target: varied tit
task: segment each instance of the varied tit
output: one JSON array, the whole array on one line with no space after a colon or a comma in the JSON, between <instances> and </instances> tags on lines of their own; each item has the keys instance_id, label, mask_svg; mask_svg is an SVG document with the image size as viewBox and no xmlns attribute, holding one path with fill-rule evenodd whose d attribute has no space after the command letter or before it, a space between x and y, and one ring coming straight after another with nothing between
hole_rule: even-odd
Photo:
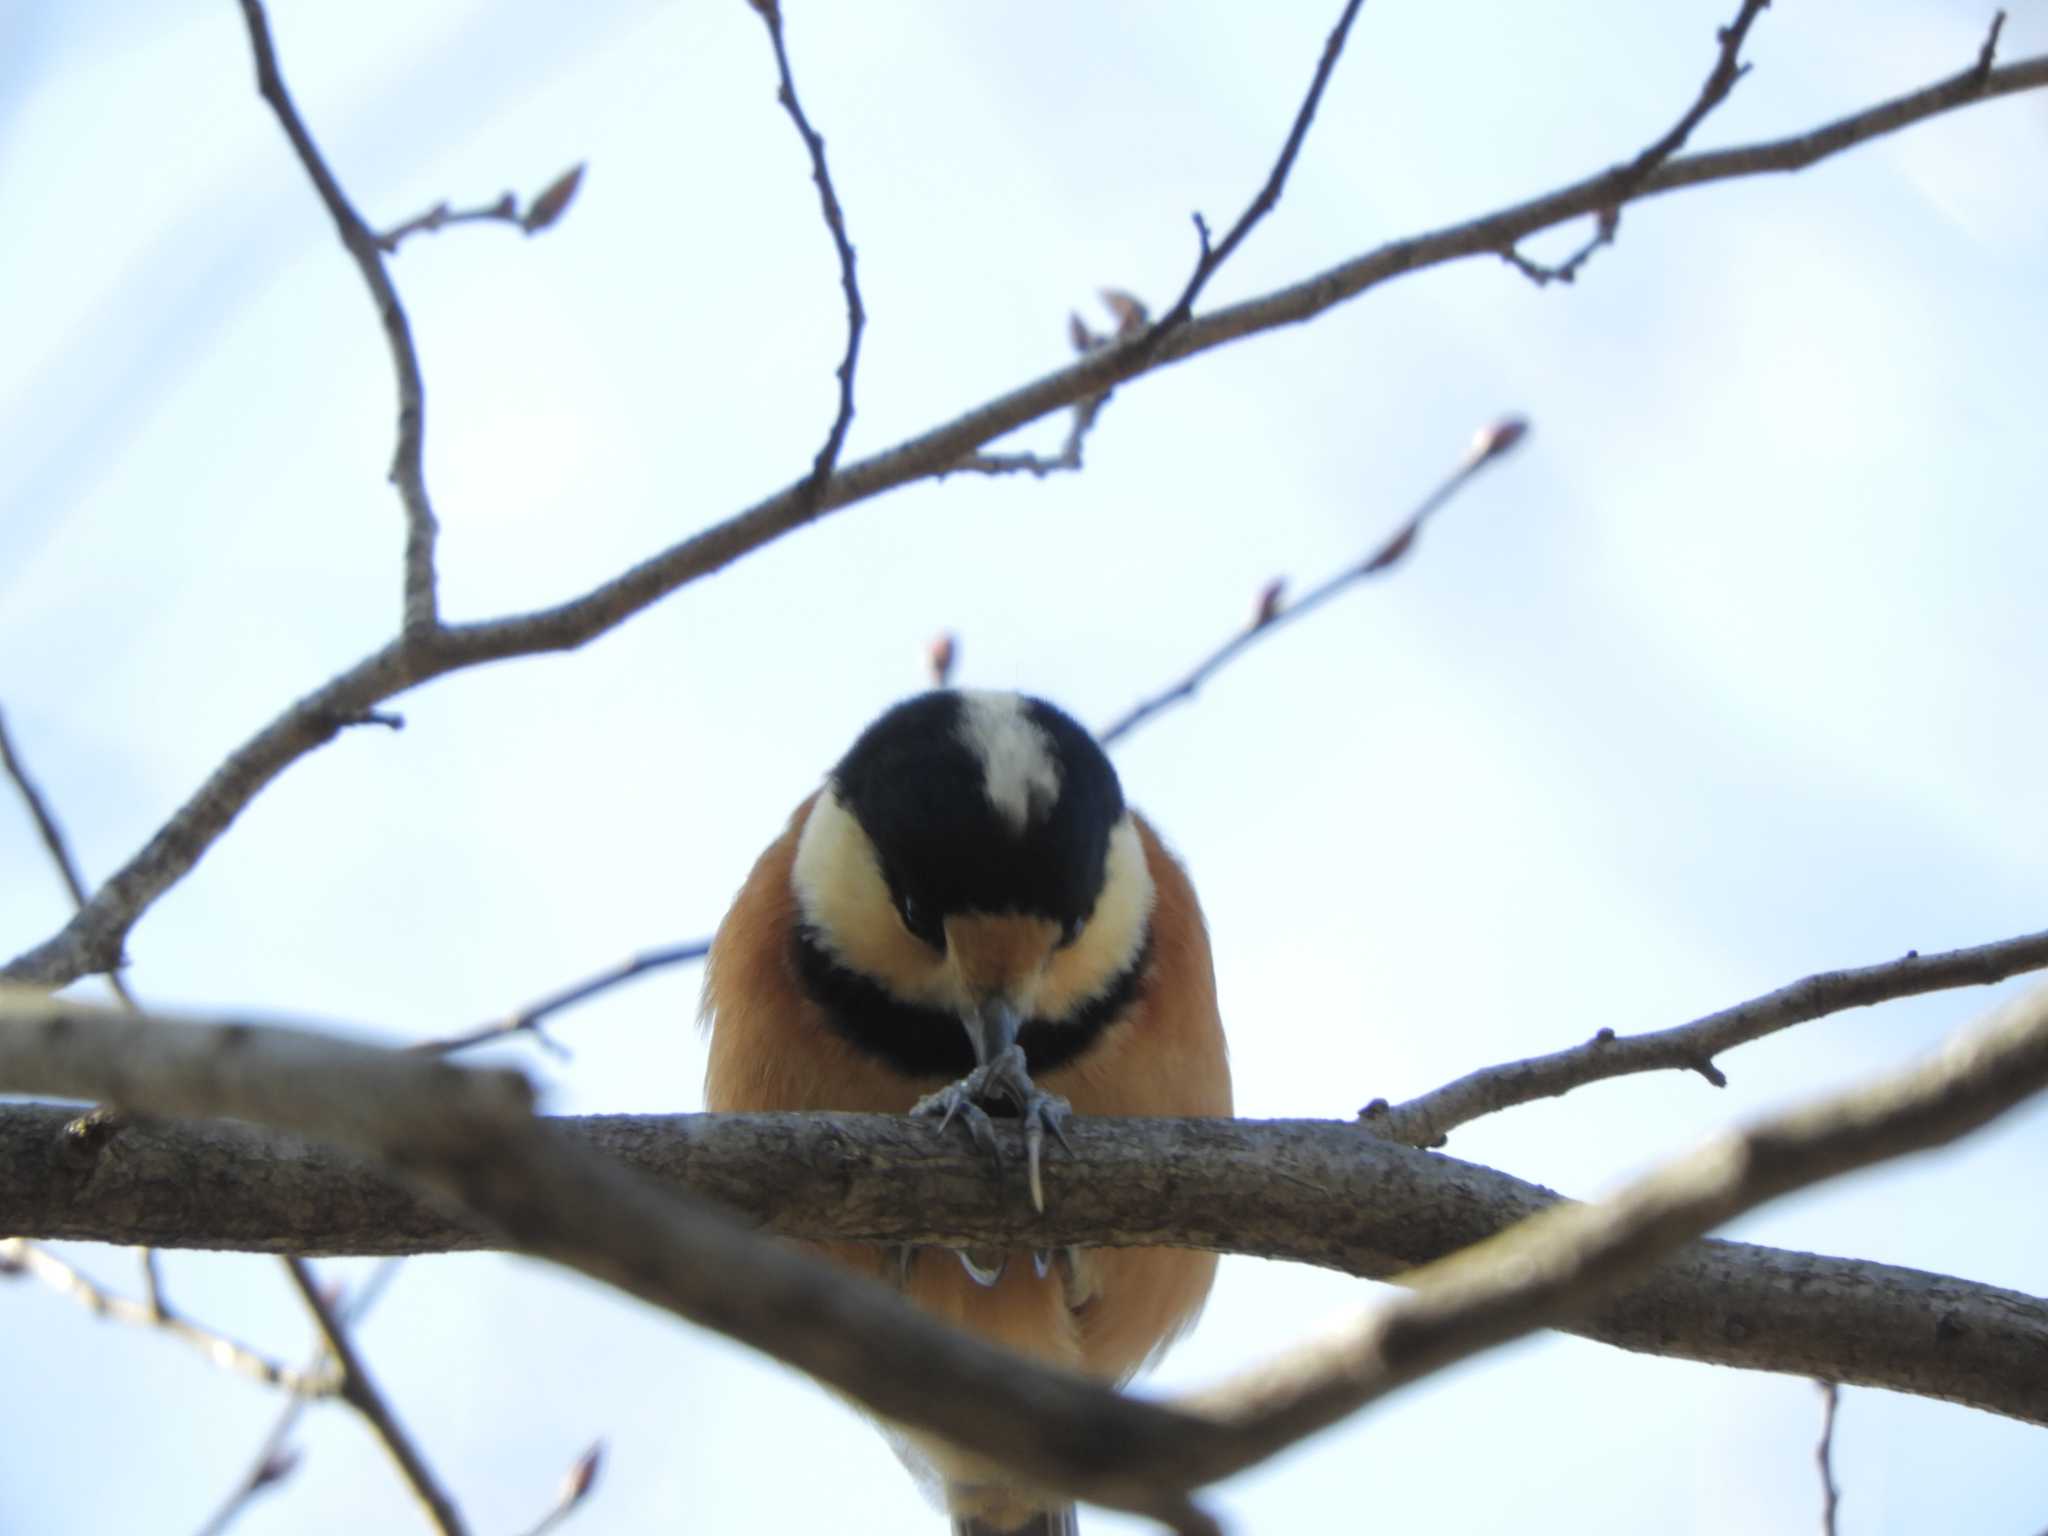
<instances>
[{"instance_id":1,"label":"varied tit","mask_svg":"<svg viewBox=\"0 0 2048 1536\"><path fill-rule=\"evenodd\" d=\"M712 1028L705 1101L712 1111L910 1111L985 1128L987 1109L1020 1115L1035 1144L1068 1115L1230 1115L1233 1102L1205 926L1186 873L1148 824L1127 806L1105 752L1080 725L1045 701L1007 692L938 691L901 703L870 725L756 863L711 946L703 1008ZM1214 1255L1175 1249L1069 1250L1059 1255L896 1251L848 1243L822 1246L829 1257L896 1285L930 1311L1026 1354L1116 1382L1128 1377L1194 1320L1212 1284ZM914 1448L940 1480L958 1533L1071 1533L1074 1514L1006 1481L996 1469L938 1442ZM1043 1203L1034 1144L1029 1184Z\"/></svg>"}]
</instances>

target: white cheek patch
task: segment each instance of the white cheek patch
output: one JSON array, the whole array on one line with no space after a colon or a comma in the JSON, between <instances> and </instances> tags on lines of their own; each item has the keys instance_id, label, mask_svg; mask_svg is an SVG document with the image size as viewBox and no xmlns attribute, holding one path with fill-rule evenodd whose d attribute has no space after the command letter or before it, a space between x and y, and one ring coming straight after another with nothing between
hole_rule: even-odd
<instances>
[{"instance_id":1,"label":"white cheek patch","mask_svg":"<svg viewBox=\"0 0 2048 1536\"><path fill-rule=\"evenodd\" d=\"M1023 699L1014 694L989 691L964 691L958 736L983 766L984 789L991 804L1017 833L1022 834L1032 822L1045 818L1058 799L1061 783L1060 769L1050 737L1028 714Z\"/></svg>"},{"instance_id":2,"label":"white cheek patch","mask_svg":"<svg viewBox=\"0 0 2048 1536\"><path fill-rule=\"evenodd\" d=\"M882 983L903 1000L947 1009L959 1006L960 994L943 957L935 955L905 931L898 916L870 839L830 787L819 794L800 834L791 879L801 918L837 962Z\"/></svg>"},{"instance_id":3,"label":"white cheek patch","mask_svg":"<svg viewBox=\"0 0 2048 1536\"><path fill-rule=\"evenodd\" d=\"M1072 944L1054 954L1048 977L1039 995L1040 1009L1054 1021L1077 1011L1112 984L1140 957L1148 937L1157 892L1135 824L1126 814L1112 832L1107 853L1104 884L1095 907L1080 935Z\"/></svg>"}]
</instances>

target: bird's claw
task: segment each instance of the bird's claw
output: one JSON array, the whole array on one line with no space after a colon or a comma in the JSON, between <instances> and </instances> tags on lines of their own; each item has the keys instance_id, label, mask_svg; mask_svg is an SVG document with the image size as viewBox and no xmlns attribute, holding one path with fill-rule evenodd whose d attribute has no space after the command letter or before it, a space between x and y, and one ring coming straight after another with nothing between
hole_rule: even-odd
<instances>
[{"instance_id":1,"label":"bird's claw","mask_svg":"<svg viewBox=\"0 0 2048 1536\"><path fill-rule=\"evenodd\" d=\"M1028 1183L1034 1209L1041 1214L1045 1209L1041 1169L1047 1132L1071 1155L1073 1150L1063 1129L1072 1109L1066 1098L1040 1090L1031 1080L1022 1048L1013 1043L987 1062L976 1067L966 1077L917 1101L910 1113L927 1118L937 1116L942 1132L957 1116L974 1140L1000 1167L999 1145L983 1102L991 1098L1005 1098L1016 1106L1025 1135Z\"/></svg>"}]
</instances>

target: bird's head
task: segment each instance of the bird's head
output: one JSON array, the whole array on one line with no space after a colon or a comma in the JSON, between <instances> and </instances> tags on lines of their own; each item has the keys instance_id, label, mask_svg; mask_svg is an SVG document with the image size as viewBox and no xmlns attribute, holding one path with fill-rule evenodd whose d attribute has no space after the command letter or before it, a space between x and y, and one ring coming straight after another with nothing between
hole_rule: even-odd
<instances>
[{"instance_id":1,"label":"bird's head","mask_svg":"<svg viewBox=\"0 0 2048 1536\"><path fill-rule=\"evenodd\" d=\"M935 1054L959 1053L963 1027L974 1065L991 1058L1028 1027L1084 1022L1134 977L1143 959L1154 893L1142 844L1111 764L1086 729L1044 701L1008 692L938 691L907 700L871 724L830 774L800 833L792 876L809 963L831 969L820 984L838 992L843 1011L866 1012L869 1024L903 1033L950 1025L950 1040L929 1042Z\"/></svg>"}]
</instances>

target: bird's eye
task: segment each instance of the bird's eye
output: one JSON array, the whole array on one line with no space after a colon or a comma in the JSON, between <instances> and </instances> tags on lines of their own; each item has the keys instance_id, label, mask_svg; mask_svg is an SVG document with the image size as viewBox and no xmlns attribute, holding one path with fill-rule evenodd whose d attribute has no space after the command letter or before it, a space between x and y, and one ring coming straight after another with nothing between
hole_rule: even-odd
<instances>
[{"instance_id":1,"label":"bird's eye","mask_svg":"<svg viewBox=\"0 0 2048 1536\"><path fill-rule=\"evenodd\" d=\"M935 921L924 905L908 895L898 897L897 907L902 924L912 935L931 948L943 952L946 946L942 926Z\"/></svg>"},{"instance_id":2,"label":"bird's eye","mask_svg":"<svg viewBox=\"0 0 2048 1536\"><path fill-rule=\"evenodd\" d=\"M1063 949L1069 947L1078 940L1085 926L1085 921L1081 919L1070 919L1063 925L1057 947Z\"/></svg>"}]
</instances>

